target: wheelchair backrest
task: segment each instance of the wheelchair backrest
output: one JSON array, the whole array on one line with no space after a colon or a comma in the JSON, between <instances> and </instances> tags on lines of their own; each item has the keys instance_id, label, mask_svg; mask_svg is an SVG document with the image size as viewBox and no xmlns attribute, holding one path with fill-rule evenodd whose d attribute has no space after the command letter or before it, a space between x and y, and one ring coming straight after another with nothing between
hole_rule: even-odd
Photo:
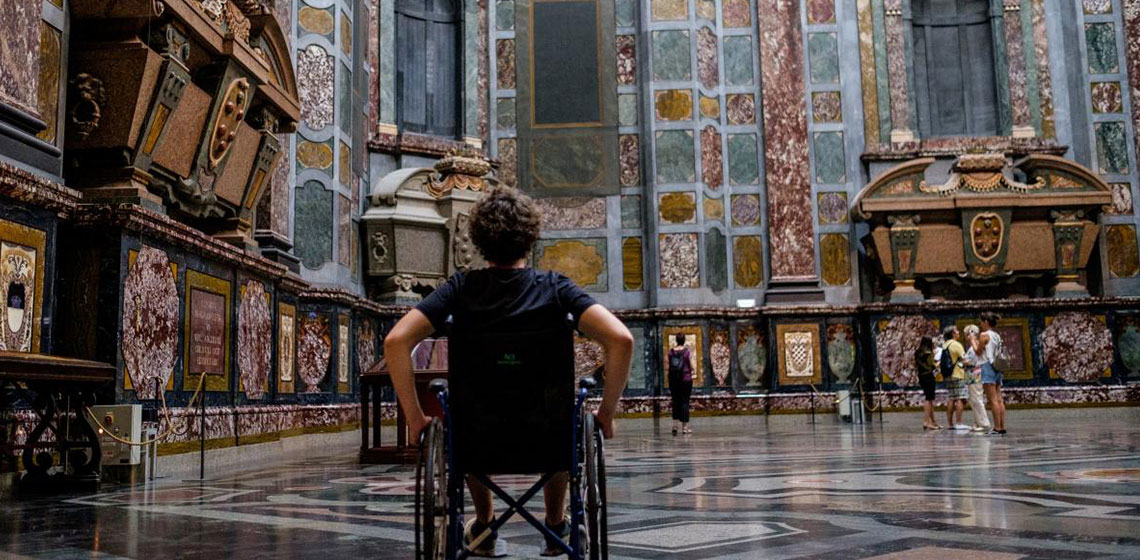
<instances>
[{"instance_id":1,"label":"wheelchair backrest","mask_svg":"<svg viewBox=\"0 0 1140 560\"><path fill-rule=\"evenodd\" d=\"M566 470L570 464L574 392L573 337L569 325L561 322L546 330L523 333L497 333L453 328L449 342L449 405L456 465L462 472L490 474L527 474Z\"/></svg>"}]
</instances>

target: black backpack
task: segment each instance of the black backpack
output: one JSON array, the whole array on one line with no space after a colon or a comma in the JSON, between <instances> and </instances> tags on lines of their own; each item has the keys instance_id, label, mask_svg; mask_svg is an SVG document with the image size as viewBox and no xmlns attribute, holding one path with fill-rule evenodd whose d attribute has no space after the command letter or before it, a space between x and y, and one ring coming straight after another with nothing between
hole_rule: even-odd
<instances>
[{"instance_id":1,"label":"black backpack","mask_svg":"<svg viewBox=\"0 0 1140 560\"><path fill-rule=\"evenodd\" d=\"M944 379L949 379L952 377L955 367L955 363L950 354L949 345L944 346L941 354L939 366L940 372Z\"/></svg>"},{"instance_id":2,"label":"black backpack","mask_svg":"<svg viewBox=\"0 0 1140 560\"><path fill-rule=\"evenodd\" d=\"M668 372L672 380L673 379L680 379L684 376L685 358L685 351L671 350L669 353Z\"/></svg>"}]
</instances>

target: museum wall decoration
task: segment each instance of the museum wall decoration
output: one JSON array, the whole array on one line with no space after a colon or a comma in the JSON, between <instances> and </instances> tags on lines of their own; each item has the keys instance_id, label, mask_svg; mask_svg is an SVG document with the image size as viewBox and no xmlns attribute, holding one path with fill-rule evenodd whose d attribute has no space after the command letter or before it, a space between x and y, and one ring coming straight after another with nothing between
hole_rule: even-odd
<instances>
[{"instance_id":1,"label":"museum wall decoration","mask_svg":"<svg viewBox=\"0 0 1140 560\"><path fill-rule=\"evenodd\" d=\"M181 306L176 285L177 265L170 262L167 253L159 249L143 245L139 251L130 252L129 267L123 286L123 301L122 354L125 365L124 388L135 390L136 398L148 400L158 398L157 391L172 388L175 363L178 358L178 342Z\"/></svg>"},{"instance_id":2,"label":"museum wall decoration","mask_svg":"<svg viewBox=\"0 0 1140 560\"><path fill-rule=\"evenodd\" d=\"M249 280L242 284L239 297L238 310L238 328L237 339L239 379L247 399L256 400L263 398L269 392L270 382L270 372L273 343L271 304L271 298L261 281Z\"/></svg>"}]
</instances>

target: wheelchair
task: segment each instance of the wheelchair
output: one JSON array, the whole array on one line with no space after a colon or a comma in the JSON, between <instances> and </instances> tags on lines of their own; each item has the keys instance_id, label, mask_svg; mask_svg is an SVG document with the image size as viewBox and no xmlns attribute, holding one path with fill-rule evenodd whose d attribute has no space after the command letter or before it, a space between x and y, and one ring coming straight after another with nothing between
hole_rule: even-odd
<instances>
[{"instance_id":1,"label":"wheelchair","mask_svg":"<svg viewBox=\"0 0 1140 560\"><path fill-rule=\"evenodd\" d=\"M568 325L538 332L502 334L453 331L449 339L449 380L435 379L429 386L441 404L442 417L434 418L421 434L415 486L415 558L425 560L462 560L472 555L463 542L465 477L474 477L508 506L487 529L496 532L517 513L544 536L555 539L570 560L604 560L608 558L604 439L593 415L585 410L586 398L597 382L587 377L574 387L572 332ZM569 539L564 541L524 507L555 474L569 473ZM492 475L540 475L538 481L516 499L488 478Z\"/></svg>"}]
</instances>

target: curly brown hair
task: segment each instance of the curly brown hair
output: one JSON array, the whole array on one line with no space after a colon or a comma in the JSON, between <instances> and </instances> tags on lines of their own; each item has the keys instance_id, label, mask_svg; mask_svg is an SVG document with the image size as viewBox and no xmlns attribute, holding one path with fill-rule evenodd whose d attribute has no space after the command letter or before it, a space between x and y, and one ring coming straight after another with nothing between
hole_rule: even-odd
<instances>
[{"instance_id":1,"label":"curly brown hair","mask_svg":"<svg viewBox=\"0 0 1140 560\"><path fill-rule=\"evenodd\" d=\"M531 198L513 188L500 186L492 189L472 207L470 232L472 240L484 259L493 264L507 265L527 256L539 235L541 223L541 213Z\"/></svg>"}]
</instances>

